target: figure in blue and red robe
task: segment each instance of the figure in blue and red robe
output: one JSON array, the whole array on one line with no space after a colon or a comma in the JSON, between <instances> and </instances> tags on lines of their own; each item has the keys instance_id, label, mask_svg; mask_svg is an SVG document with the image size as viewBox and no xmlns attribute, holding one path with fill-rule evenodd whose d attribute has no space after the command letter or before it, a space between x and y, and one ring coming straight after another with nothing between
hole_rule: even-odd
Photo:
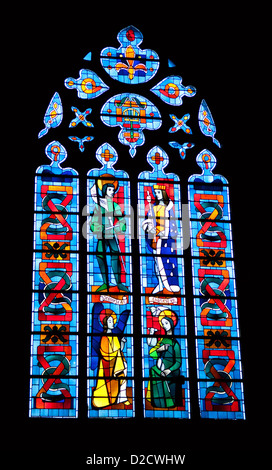
<instances>
[{"instance_id":1,"label":"figure in blue and red robe","mask_svg":"<svg viewBox=\"0 0 272 470\"><path fill-rule=\"evenodd\" d=\"M155 203L151 205L151 195L147 191L147 201L149 205L147 216L142 225L145 232L147 247L154 255L154 268L158 283L152 292L153 294L164 293L177 293L181 290L178 284L178 271L176 246L177 230L173 209L174 205L170 199L166 191L166 186L163 184L154 184L153 188L155 199Z\"/></svg>"}]
</instances>

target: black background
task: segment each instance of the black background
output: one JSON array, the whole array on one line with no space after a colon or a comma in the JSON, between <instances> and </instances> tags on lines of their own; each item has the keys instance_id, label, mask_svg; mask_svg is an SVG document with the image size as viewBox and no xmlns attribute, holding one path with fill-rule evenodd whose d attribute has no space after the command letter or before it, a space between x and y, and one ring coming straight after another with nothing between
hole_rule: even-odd
<instances>
[{"instance_id":1,"label":"black background","mask_svg":"<svg viewBox=\"0 0 272 470\"><path fill-rule=\"evenodd\" d=\"M144 5L121 2L114 4L73 3L69 8L63 1L63 5L51 6L23 7L17 12L18 20L8 49L12 72L11 91L15 103L12 109L12 135L9 141L7 163L16 174L11 181L10 192L16 208L11 217L15 223L11 239L14 271L13 282L9 279L7 284L10 289L9 330L13 333L6 343L6 361L10 376L7 395L11 400L7 419L6 448L11 456L14 450L13 459L36 464L38 469L42 464L68 464L72 462L84 465L87 455L120 455L124 458L130 454L187 454L187 462L228 467L237 459L242 462L250 456L260 458L268 445L259 418L265 411L265 385L260 372L262 340L256 329L257 315L260 311L259 301L261 270L259 263L260 246L257 237L256 219L259 203L259 184L262 167L258 164L258 137L256 107L256 92L252 91L252 67L258 65L255 43L256 21L254 13L216 2L216 7L202 7L201 11L197 2L182 2L166 5L150 2ZM84 177L89 169L97 166L93 153L106 140L115 147L120 156L115 169L123 169L136 175L143 169L149 169L146 160L146 152L158 143L172 158L166 171L178 173L184 186L191 173L200 173L194 157L205 147L214 153L218 161L215 173L223 174L230 181L230 191L240 324L242 361L244 369L246 421L226 421L200 420L194 411L192 420L143 419L139 417L132 420L99 420L87 419L83 403L78 419L28 419L29 359L30 341L34 174L37 167L48 162L44 152L45 146L54 139L59 140L68 149L68 156L63 166L72 166ZM154 49L162 60L158 73L152 80L136 90L158 105L162 115L167 116L166 123L160 132L159 143L157 132L145 131L146 144L138 148L134 160L129 156L128 147L120 144L117 138L119 128L107 128L101 124L93 129L94 141L85 144L85 151L81 154L74 143L68 140L68 124L75 114L71 112L59 128L49 130L46 136L38 141L37 134L43 127L43 115L55 90L60 93L65 109L72 105L93 108L89 121L98 123L101 106L111 96L129 88L113 82L99 64L99 52L106 46L118 47L117 32L131 24L140 29L144 37L141 47ZM182 162L176 149L170 149L168 129L172 122L168 117L169 109L149 91L160 80L170 74L182 75L184 85L193 85L198 89L195 98L184 98L182 107L169 110L179 117L188 111L191 115L192 141L196 143L195 149L187 151L186 159ZM110 91L95 100L79 100L74 90L64 88L64 79L70 76L77 78L80 67L93 69L110 87ZM216 136L222 145L221 150L199 132L196 116L202 98L206 99L218 127ZM82 59L91 50L93 55L92 63ZM176 68L167 69L168 57L176 64ZM88 135L82 126L81 135Z\"/></svg>"}]
</instances>

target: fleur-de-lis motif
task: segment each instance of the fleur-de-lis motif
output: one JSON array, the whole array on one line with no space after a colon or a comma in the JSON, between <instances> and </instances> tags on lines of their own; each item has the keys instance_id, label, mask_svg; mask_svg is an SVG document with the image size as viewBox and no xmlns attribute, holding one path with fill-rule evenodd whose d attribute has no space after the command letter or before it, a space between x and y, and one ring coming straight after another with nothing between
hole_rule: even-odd
<instances>
[{"instance_id":1,"label":"fleur-de-lis motif","mask_svg":"<svg viewBox=\"0 0 272 470\"><path fill-rule=\"evenodd\" d=\"M138 70L142 70L146 73L147 73L147 69L145 65L141 63L136 63L136 65L134 65L136 61L135 62L136 55L134 50L132 46L130 44L126 49L126 58L128 65L121 63L123 62L118 62L115 66L116 71L119 73L120 69L126 69L128 72L128 76L131 81L134 77L135 73Z\"/></svg>"},{"instance_id":2,"label":"fleur-de-lis motif","mask_svg":"<svg viewBox=\"0 0 272 470\"><path fill-rule=\"evenodd\" d=\"M101 52L101 63L107 73L114 79L124 83L133 84L143 83L151 79L157 72L159 65L159 57L157 53L150 49L141 50L139 46L143 39L143 35L138 29L133 26L126 27L117 36L121 46L117 49L112 47L105 47Z\"/></svg>"}]
</instances>

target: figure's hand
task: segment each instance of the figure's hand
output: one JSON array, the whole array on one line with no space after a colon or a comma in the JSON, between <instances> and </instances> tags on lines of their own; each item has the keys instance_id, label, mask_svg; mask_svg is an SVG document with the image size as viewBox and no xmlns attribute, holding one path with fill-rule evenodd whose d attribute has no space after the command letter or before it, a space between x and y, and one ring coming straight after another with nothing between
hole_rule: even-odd
<instances>
[{"instance_id":1,"label":"figure's hand","mask_svg":"<svg viewBox=\"0 0 272 470\"><path fill-rule=\"evenodd\" d=\"M171 370L169 369L165 369L165 370L161 372L161 376L165 376L165 377L169 375L171 372Z\"/></svg>"},{"instance_id":2,"label":"figure's hand","mask_svg":"<svg viewBox=\"0 0 272 470\"><path fill-rule=\"evenodd\" d=\"M157 349L157 352L160 352L167 351L169 347L169 344L165 343L167 344L165 344L161 346Z\"/></svg>"},{"instance_id":3,"label":"figure's hand","mask_svg":"<svg viewBox=\"0 0 272 470\"><path fill-rule=\"evenodd\" d=\"M147 195L146 199L148 203L151 203L152 198L151 197L149 191L147 191Z\"/></svg>"},{"instance_id":4,"label":"figure's hand","mask_svg":"<svg viewBox=\"0 0 272 470\"><path fill-rule=\"evenodd\" d=\"M154 335L154 333L158 330L153 327L151 327L149 331L150 331L150 335Z\"/></svg>"},{"instance_id":5,"label":"figure's hand","mask_svg":"<svg viewBox=\"0 0 272 470\"><path fill-rule=\"evenodd\" d=\"M113 226L114 232L116 235L120 234L121 232L119 224L117 222L117 224Z\"/></svg>"},{"instance_id":6,"label":"figure's hand","mask_svg":"<svg viewBox=\"0 0 272 470\"><path fill-rule=\"evenodd\" d=\"M121 344L120 345L121 351L123 351L126 341L126 339L124 338L121 339Z\"/></svg>"},{"instance_id":7,"label":"figure's hand","mask_svg":"<svg viewBox=\"0 0 272 470\"><path fill-rule=\"evenodd\" d=\"M105 229L104 225L101 225L97 223L93 224L91 224L90 227L91 231L97 236L103 233L104 227Z\"/></svg>"}]
</instances>

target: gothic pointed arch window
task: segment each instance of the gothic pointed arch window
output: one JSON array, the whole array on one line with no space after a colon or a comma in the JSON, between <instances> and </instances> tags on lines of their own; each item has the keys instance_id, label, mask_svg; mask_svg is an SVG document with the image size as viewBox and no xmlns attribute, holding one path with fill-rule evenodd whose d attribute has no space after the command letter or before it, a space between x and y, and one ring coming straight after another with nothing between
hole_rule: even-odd
<instances>
[{"instance_id":1,"label":"gothic pointed arch window","mask_svg":"<svg viewBox=\"0 0 272 470\"><path fill-rule=\"evenodd\" d=\"M226 178L213 172L220 157L223 134L217 133L216 116L194 86L179 74L174 63L147 46L140 30L132 25L123 28L99 54L86 53L73 76L64 76L62 85L52 92L38 136L40 147L47 159L36 170L35 187L31 354L29 417L78 417L79 412L91 418L167 418L188 419L197 414L202 418L245 419L242 367L230 204L229 184ZM67 157L70 167L64 164Z\"/></svg>"}]
</instances>

